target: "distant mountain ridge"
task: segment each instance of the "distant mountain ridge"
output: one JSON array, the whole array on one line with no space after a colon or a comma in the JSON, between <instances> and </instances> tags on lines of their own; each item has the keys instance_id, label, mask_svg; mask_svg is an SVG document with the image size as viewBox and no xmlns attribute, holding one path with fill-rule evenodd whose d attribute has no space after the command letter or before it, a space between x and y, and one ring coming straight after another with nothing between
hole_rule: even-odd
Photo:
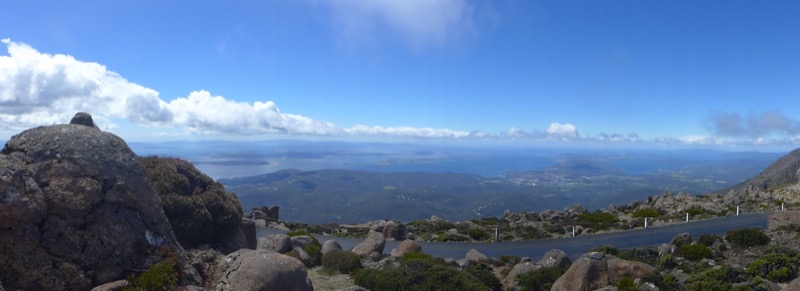
<instances>
[{"instance_id":1,"label":"distant mountain ridge","mask_svg":"<svg viewBox=\"0 0 800 291\"><path fill-rule=\"evenodd\" d=\"M717 192L715 193L726 195L753 196L765 195L769 192L775 191L784 186L791 185L800 181L800 148L792 151L788 154L775 161L756 176L732 187Z\"/></svg>"}]
</instances>

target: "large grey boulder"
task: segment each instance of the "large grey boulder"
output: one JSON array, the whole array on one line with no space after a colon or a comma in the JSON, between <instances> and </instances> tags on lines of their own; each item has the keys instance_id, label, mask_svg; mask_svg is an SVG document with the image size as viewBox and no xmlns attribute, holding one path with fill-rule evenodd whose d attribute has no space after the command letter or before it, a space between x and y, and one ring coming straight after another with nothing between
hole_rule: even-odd
<instances>
[{"instance_id":1,"label":"large grey boulder","mask_svg":"<svg viewBox=\"0 0 800 291\"><path fill-rule=\"evenodd\" d=\"M368 237L364 241L353 248L352 252L357 254L361 256L367 256L375 252L379 253L383 253L385 245L385 240L383 234L374 230L369 232Z\"/></svg>"},{"instance_id":2,"label":"large grey boulder","mask_svg":"<svg viewBox=\"0 0 800 291\"><path fill-rule=\"evenodd\" d=\"M338 241L337 241L333 239L329 239L322 244L321 253L324 255L333 251L342 251L342 248Z\"/></svg>"},{"instance_id":3,"label":"large grey boulder","mask_svg":"<svg viewBox=\"0 0 800 291\"><path fill-rule=\"evenodd\" d=\"M269 250L277 252L283 254L287 253L292 250L292 243L291 239L288 235L284 234L274 234L276 235L271 235L258 239L258 250Z\"/></svg>"},{"instance_id":4,"label":"large grey boulder","mask_svg":"<svg viewBox=\"0 0 800 291\"><path fill-rule=\"evenodd\" d=\"M397 257L401 257L408 253L414 253L422 251L422 246L417 242L413 240L408 240L408 239L403 241L395 248L390 252L391 256Z\"/></svg>"},{"instance_id":5,"label":"large grey boulder","mask_svg":"<svg viewBox=\"0 0 800 291\"><path fill-rule=\"evenodd\" d=\"M198 170L194 165L184 159L158 157L152 156L140 159L156 189L163 204L164 211L172 226L178 240L184 248L194 248L204 245L209 245L226 254L244 248L248 248L248 241L243 230L242 219L243 213L240 202L235 194L226 190L224 186Z\"/></svg>"},{"instance_id":6,"label":"large grey boulder","mask_svg":"<svg viewBox=\"0 0 800 291\"><path fill-rule=\"evenodd\" d=\"M552 249L547 252L538 262L537 264L543 267L552 267L557 266L562 268L566 268L568 266L572 264L572 261L566 253L558 249Z\"/></svg>"},{"instance_id":7,"label":"large grey boulder","mask_svg":"<svg viewBox=\"0 0 800 291\"><path fill-rule=\"evenodd\" d=\"M12 137L0 153L0 281L11 290L86 290L103 283L120 279L132 272L148 269L166 249L184 259L184 254L162 209L162 203L138 158L121 138L86 125L69 124L32 128ZM196 273L180 279L184 282L200 280Z\"/></svg>"},{"instance_id":8,"label":"large grey boulder","mask_svg":"<svg viewBox=\"0 0 800 291\"><path fill-rule=\"evenodd\" d=\"M218 267L217 276L212 286L216 291L264 291L270 290L301 291L310 291L314 289L305 267L298 259L267 250L248 250L244 249L230 254L221 260Z\"/></svg>"},{"instance_id":9,"label":"large grey boulder","mask_svg":"<svg viewBox=\"0 0 800 291\"><path fill-rule=\"evenodd\" d=\"M91 115L87 113L83 112L79 112L71 119L70 124L81 125L93 128L98 128L94 123Z\"/></svg>"},{"instance_id":10,"label":"large grey boulder","mask_svg":"<svg viewBox=\"0 0 800 291\"><path fill-rule=\"evenodd\" d=\"M655 268L644 263L620 259L612 255L608 255L598 252L593 252L584 255L574 262L570 268L559 278L554 283L551 290L594 290L614 285L623 277L640 278L655 274L656 270Z\"/></svg>"},{"instance_id":11,"label":"large grey boulder","mask_svg":"<svg viewBox=\"0 0 800 291\"><path fill-rule=\"evenodd\" d=\"M393 221L387 221L385 225L383 226L383 230L382 232L385 238L388 239L392 239L399 240L400 238L398 230L398 224Z\"/></svg>"},{"instance_id":12,"label":"large grey boulder","mask_svg":"<svg viewBox=\"0 0 800 291\"><path fill-rule=\"evenodd\" d=\"M315 241L315 239L308 235L297 235L299 236L294 236L289 239L291 239L291 243L293 247L299 247L304 249L309 245L313 244Z\"/></svg>"}]
</instances>

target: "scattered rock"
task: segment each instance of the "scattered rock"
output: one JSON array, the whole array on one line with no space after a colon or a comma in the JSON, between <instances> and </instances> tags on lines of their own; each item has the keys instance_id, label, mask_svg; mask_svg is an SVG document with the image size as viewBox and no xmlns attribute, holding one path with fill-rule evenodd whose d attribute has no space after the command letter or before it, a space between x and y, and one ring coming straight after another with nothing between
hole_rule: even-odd
<instances>
[{"instance_id":1,"label":"scattered rock","mask_svg":"<svg viewBox=\"0 0 800 291\"><path fill-rule=\"evenodd\" d=\"M268 250L277 252L283 254L287 253L292 250L292 243L291 239L288 235L284 234L277 234L264 237L258 240L258 250Z\"/></svg>"},{"instance_id":2,"label":"scattered rock","mask_svg":"<svg viewBox=\"0 0 800 291\"><path fill-rule=\"evenodd\" d=\"M391 256L397 257L401 257L408 253L422 252L422 246L417 242L413 240L404 240L395 248L391 252Z\"/></svg>"},{"instance_id":3,"label":"scattered rock","mask_svg":"<svg viewBox=\"0 0 800 291\"><path fill-rule=\"evenodd\" d=\"M315 239L310 236L306 235L300 235L298 236L294 236L290 238L292 247L296 247L305 248L309 245L315 242Z\"/></svg>"},{"instance_id":4,"label":"scattered rock","mask_svg":"<svg viewBox=\"0 0 800 291\"><path fill-rule=\"evenodd\" d=\"M71 119L70 124L77 125L81 125L97 129L98 127L94 124L92 116L90 114L83 112L79 112Z\"/></svg>"},{"instance_id":5,"label":"scattered rock","mask_svg":"<svg viewBox=\"0 0 800 291\"><path fill-rule=\"evenodd\" d=\"M768 225L769 230L775 230L780 227L786 225L800 225L800 211L788 211L786 212L777 212L773 213L769 216Z\"/></svg>"},{"instance_id":6,"label":"scattered rock","mask_svg":"<svg viewBox=\"0 0 800 291\"><path fill-rule=\"evenodd\" d=\"M0 247L0 279L10 290L87 290L102 283L117 280L133 271L145 269L162 258L154 255L157 249L168 250L183 258L183 252L161 207L162 203L144 168L125 142L115 135L86 126L70 124L40 127L27 130L11 138L0 153ZM200 280L196 273L180 278L184 282Z\"/></svg>"},{"instance_id":7,"label":"scattered rock","mask_svg":"<svg viewBox=\"0 0 800 291\"><path fill-rule=\"evenodd\" d=\"M385 240L383 234L379 232L374 231L370 231L367 238L361 243L354 247L352 251L353 252L361 256L367 256L374 252L383 253L385 245Z\"/></svg>"},{"instance_id":8,"label":"scattered rock","mask_svg":"<svg viewBox=\"0 0 800 291\"><path fill-rule=\"evenodd\" d=\"M260 219L266 222L279 222L279 216L280 206L259 206L261 207L256 207L252 209L250 218L254 220Z\"/></svg>"},{"instance_id":9,"label":"scattered rock","mask_svg":"<svg viewBox=\"0 0 800 291\"><path fill-rule=\"evenodd\" d=\"M515 265L512 270L508 273L507 277L509 280L516 281L518 276L530 273L542 268L541 265L530 262L522 262Z\"/></svg>"},{"instance_id":10,"label":"scattered rock","mask_svg":"<svg viewBox=\"0 0 800 291\"><path fill-rule=\"evenodd\" d=\"M214 289L219 291L276 290L294 290L309 291L314 290L305 267L298 259L267 250L240 250L230 254L221 260L218 269L218 274L212 285Z\"/></svg>"},{"instance_id":11,"label":"scattered rock","mask_svg":"<svg viewBox=\"0 0 800 291\"><path fill-rule=\"evenodd\" d=\"M572 264L572 260L568 257L566 253L558 249L552 249L547 252L538 262L537 264L543 267L551 267L556 266L564 268Z\"/></svg>"},{"instance_id":12,"label":"scattered rock","mask_svg":"<svg viewBox=\"0 0 800 291\"><path fill-rule=\"evenodd\" d=\"M193 249L187 251L187 256L192 267L198 271L204 282L213 278L215 274L216 268L220 261L224 256L223 254L213 249Z\"/></svg>"},{"instance_id":13,"label":"scattered rock","mask_svg":"<svg viewBox=\"0 0 800 291\"><path fill-rule=\"evenodd\" d=\"M474 249L470 249L466 254L464 259L468 265L473 265L479 263L485 263L490 261L488 257L485 255Z\"/></svg>"},{"instance_id":14,"label":"scattered rock","mask_svg":"<svg viewBox=\"0 0 800 291\"><path fill-rule=\"evenodd\" d=\"M584 255L574 262L572 266L553 284L551 290L594 290L615 285L622 277L638 278L645 277L656 273L656 269L644 263L631 261L620 259L612 255L606 255L600 252L592 252Z\"/></svg>"},{"instance_id":15,"label":"scattered rock","mask_svg":"<svg viewBox=\"0 0 800 291\"><path fill-rule=\"evenodd\" d=\"M383 234L385 239L392 239L399 240L399 234L397 224L393 221L388 221L383 227Z\"/></svg>"},{"instance_id":16,"label":"scattered rock","mask_svg":"<svg viewBox=\"0 0 800 291\"><path fill-rule=\"evenodd\" d=\"M126 286L130 283L126 280L116 280L118 281L109 282L95 287L90 290L92 291L123 291ZM2 291L2 286L0 286L0 291Z\"/></svg>"},{"instance_id":17,"label":"scattered rock","mask_svg":"<svg viewBox=\"0 0 800 291\"><path fill-rule=\"evenodd\" d=\"M333 239L329 239L323 243L321 250L321 253L324 255L331 252L337 250L342 252L342 248L338 241L337 241Z\"/></svg>"}]
</instances>

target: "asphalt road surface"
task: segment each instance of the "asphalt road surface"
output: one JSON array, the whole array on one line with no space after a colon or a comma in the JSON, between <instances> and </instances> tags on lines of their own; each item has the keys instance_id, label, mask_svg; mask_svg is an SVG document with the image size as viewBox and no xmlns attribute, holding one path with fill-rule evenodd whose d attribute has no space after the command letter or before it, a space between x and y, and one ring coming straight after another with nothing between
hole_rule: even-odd
<instances>
[{"instance_id":1,"label":"asphalt road surface","mask_svg":"<svg viewBox=\"0 0 800 291\"><path fill-rule=\"evenodd\" d=\"M463 258L470 249L475 249L488 256L498 258L505 255L529 257L536 261L550 249L559 249L565 252L574 260L590 250L600 245L611 245L620 249L648 247L670 242L672 238L681 233L690 233L695 240L703 234L713 234L724 235L727 231L753 227L766 228L768 220L769 213L751 213L735 216L703 220L649 228L609 233L588 235L566 238L526 241L489 243L483 242L421 242L423 252L440 257ZM316 235L321 242L330 239L336 239L346 251L359 243L359 239L332 237ZM258 237L281 232L273 229L258 229ZM383 253L388 253L400 243L396 241L388 241Z\"/></svg>"}]
</instances>

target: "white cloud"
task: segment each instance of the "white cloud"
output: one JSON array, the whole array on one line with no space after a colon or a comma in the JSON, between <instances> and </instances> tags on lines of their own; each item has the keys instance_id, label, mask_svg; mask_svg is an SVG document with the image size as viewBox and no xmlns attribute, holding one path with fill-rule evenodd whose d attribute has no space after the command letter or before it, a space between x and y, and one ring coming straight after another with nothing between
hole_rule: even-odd
<instances>
[{"instance_id":1,"label":"white cloud","mask_svg":"<svg viewBox=\"0 0 800 291\"><path fill-rule=\"evenodd\" d=\"M59 54L53 55L41 53L27 45L4 39L9 55L0 57L0 122L4 131L15 131L34 126L68 122L75 113L81 111L90 112L101 127L107 130L116 128L111 119L126 119L139 124L180 128L192 133L209 134L249 135L266 134L305 135L389 136L435 138L462 138L471 136L470 132L436 128L360 126L346 128L300 115L282 113L273 101L248 103L233 101L221 96L213 96L209 91L195 91L184 97L167 102L161 99L157 91L128 81L100 64L80 61L71 56Z\"/></svg>"},{"instance_id":2,"label":"white cloud","mask_svg":"<svg viewBox=\"0 0 800 291\"><path fill-rule=\"evenodd\" d=\"M550 135L555 137L568 138L575 138L579 137L576 126L572 124L568 123L564 123L552 122L548 127L545 132Z\"/></svg>"},{"instance_id":3,"label":"white cloud","mask_svg":"<svg viewBox=\"0 0 800 291\"><path fill-rule=\"evenodd\" d=\"M321 2L330 6L333 13L334 28L338 34L348 42L363 42L384 34L386 30L391 34L395 34L412 47L418 49L443 45L473 30L473 9L468 0L331 0Z\"/></svg>"}]
</instances>

